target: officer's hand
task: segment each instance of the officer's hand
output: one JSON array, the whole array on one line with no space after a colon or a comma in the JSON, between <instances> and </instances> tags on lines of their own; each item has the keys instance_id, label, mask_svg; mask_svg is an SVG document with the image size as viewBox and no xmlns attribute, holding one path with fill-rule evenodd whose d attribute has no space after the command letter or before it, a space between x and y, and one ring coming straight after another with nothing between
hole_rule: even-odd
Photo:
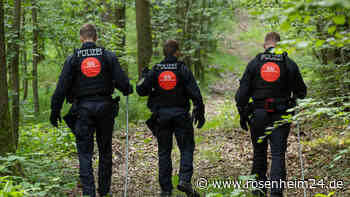
<instances>
[{"instance_id":1,"label":"officer's hand","mask_svg":"<svg viewBox=\"0 0 350 197\"><path fill-rule=\"evenodd\" d=\"M141 76L142 78L146 78L148 74L150 71L148 67L145 67L142 72Z\"/></svg>"},{"instance_id":2,"label":"officer's hand","mask_svg":"<svg viewBox=\"0 0 350 197\"><path fill-rule=\"evenodd\" d=\"M126 96L127 96L133 93L133 89L132 85L130 85L128 91L127 92L123 92L123 95Z\"/></svg>"},{"instance_id":3,"label":"officer's hand","mask_svg":"<svg viewBox=\"0 0 350 197\"><path fill-rule=\"evenodd\" d=\"M202 128L205 123L204 111L202 110L201 112L198 107L195 107L193 110L192 115L194 124L198 126L197 127L198 129Z\"/></svg>"},{"instance_id":4,"label":"officer's hand","mask_svg":"<svg viewBox=\"0 0 350 197\"><path fill-rule=\"evenodd\" d=\"M290 106L289 107L293 108L297 106L297 99L293 97L293 98L290 99Z\"/></svg>"},{"instance_id":5,"label":"officer's hand","mask_svg":"<svg viewBox=\"0 0 350 197\"><path fill-rule=\"evenodd\" d=\"M247 111L247 107L237 106L238 111L240 116L240 125L242 129L248 131L248 123L249 119L248 114L249 112Z\"/></svg>"},{"instance_id":6,"label":"officer's hand","mask_svg":"<svg viewBox=\"0 0 350 197\"><path fill-rule=\"evenodd\" d=\"M204 114L203 116L196 118L197 123L198 121L197 128L200 129L204 126L205 122Z\"/></svg>"},{"instance_id":7,"label":"officer's hand","mask_svg":"<svg viewBox=\"0 0 350 197\"><path fill-rule=\"evenodd\" d=\"M248 128L247 121L243 118L241 116L240 121L240 125L243 130L248 131Z\"/></svg>"},{"instance_id":8,"label":"officer's hand","mask_svg":"<svg viewBox=\"0 0 350 197\"><path fill-rule=\"evenodd\" d=\"M51 124L55 127L58 127L58 122L62 122L61 121L60 111L51 111L50 120Z\"/></svg>"}]
</instances>

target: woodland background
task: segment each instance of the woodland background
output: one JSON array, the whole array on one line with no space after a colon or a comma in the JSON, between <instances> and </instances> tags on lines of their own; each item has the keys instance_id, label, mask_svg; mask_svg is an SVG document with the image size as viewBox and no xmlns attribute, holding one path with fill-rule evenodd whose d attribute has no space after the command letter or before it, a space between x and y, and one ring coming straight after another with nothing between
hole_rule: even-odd
<instances>
[{"instance_id":1,"label":"woodland background","mask_svg":"<svg viewBox=\"0 0 350 197\"><path fill-rule=\"evenodd\" d=\"M206 100L207 123L203 129L196 131L195 172L194 178L207 177L211 180L227 178L245 180L249 174L252 156L249 134L239 129L239 118L233 98L241 76L249 60L262 50L263 36L270 31L280 32L283 40L279 47L279 51L286 51L298 63L309 90L307 98L299 102L296 115L288 120L299 124L302 132L303 156L306 166L306 178L315 178L319 181L314 189L308 189L308 196L350 196L350 135L349 131L350 103L349 99L350 85L349 67L350 53L350 0L136 0L0 0L0 192L0 196L79 196L78 169L74 137L64 123L57 129L49 125L50 101L65 58L81 45L79 38L79 28L87 22L96 24L99 31L99 44L116 53L124 69L136 85L143 67L150 67L162 59L161 45L166 39L175 39L180 42L184 60L194 73ZM146 106L146 98L140 98L135 94L130 97L130 184L131 196L153 196L160 190L157 181L157 144L144 124L150 114ZM125 134L125 101L123 97L113 139L114 163L113 193L120 195L123 189ZM296 131L297 127L293 126L287 153L288 180L300 179L300 170L298 161ZM210 188L199 190L207 196L250 196L250 189ZM342 180L344 184L342 188L322 188L333 180ZM287 190L287 196L302 196L302 189ZM179 153L177 148L174 152L174 167L179 165ZM178 178L174 172L173 180L176 185ZM70 105L65 105L62 114L66 112Z\"/></svg>"}]
</instances>

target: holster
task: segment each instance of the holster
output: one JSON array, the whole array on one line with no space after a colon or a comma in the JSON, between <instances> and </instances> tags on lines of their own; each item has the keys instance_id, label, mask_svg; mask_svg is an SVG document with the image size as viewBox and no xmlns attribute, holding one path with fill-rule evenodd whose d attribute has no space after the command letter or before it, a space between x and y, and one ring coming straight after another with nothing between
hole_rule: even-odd
<instances>
[{"instance_id":1,"label":"holster","mask_svg":"<svg viewBox=\"0 0 350 197\"><path fill-rule=\"evenodd\" d=\"M247 113L248 117L249 117L254 114L254 109L255 111L254 104L251 102L249 102L247 106Z\"/></svg>"},{"instance_id":2,"label":"holster","mask_svg":"<svg viewBox=\"0 0 350 197\"><path fill-rule=\"evenodd\" d=\"M237 106L241 119L249 122L250 118L250 117L254 112L254 105L251 103L247 103L249 104L243 107L241 107Z\"/></svg>"},{"instance_id":3,"label":"holster","mask_svg":"<svg viewBox=\"0 0 350 197\"><path fill-rule=\"evenodd\" d=\"M69 128L70 128L74 135L75 133L76 135L75 131L75 125L78 118L78 113L77 104L78 103L74 102L71 107L69 111L63 118L63 119L66 123Z\"/></svg>"},{"instance_id":4,"label":"holster","mask_svg":"<svg viewBox=\"0 0 350 197\"><path fill-rule=\"evenodd\" d=\"M158 119L159 114L158 112L154 112L154 114L153 112L151 116L146 122L146 124L151 131L154 136L157 137L158 137L159 133L159 128Z\"/></svg>"},{"instance_id":5,"label":"holster","mask_svg":"<svg viewBox=\"0 0 350 197\"><path fill-rule=\"evenodd\" d=\"M114 117L117 117L119 113L120 104L119 106L120 98L120 96L117 96L117 97L113 99L114 108L113 112L114 110Z\"/></svg>"}]
</instances>

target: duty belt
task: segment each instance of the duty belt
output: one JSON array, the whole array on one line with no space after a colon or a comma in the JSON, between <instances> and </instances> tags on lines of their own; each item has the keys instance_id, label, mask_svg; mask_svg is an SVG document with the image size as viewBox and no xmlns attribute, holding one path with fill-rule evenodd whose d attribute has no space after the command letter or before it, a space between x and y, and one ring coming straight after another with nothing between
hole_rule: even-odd
<instances>
[{"instance_id":1,"label":"duty belt","mask_svg":"<svg viewBox=\"0 0 350 197\"><path fill-rule=\"evenodd\" d=\"M288 109L289 107L289 99L287 98L267 98L263 100L257 100L253 102L253 105L255 109L264 109L268 112L283 111Z\"/></svg>"}]
</instances>

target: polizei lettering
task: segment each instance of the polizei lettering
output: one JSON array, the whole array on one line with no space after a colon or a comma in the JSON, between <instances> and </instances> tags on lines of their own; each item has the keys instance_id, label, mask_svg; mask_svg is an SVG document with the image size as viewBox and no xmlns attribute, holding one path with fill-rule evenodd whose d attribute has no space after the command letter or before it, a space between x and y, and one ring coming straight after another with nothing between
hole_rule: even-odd
<instances>
[{"instance_id":1,"label":"polizei lettering","mask_svg":"<svg viewBox=\"0 0 350 197\"><path fill-rule=\"evenodd\" d=\"M102 49L103 48L95 48L91 49L82 49L77 51L77 56L80 57L98 56L101 56L103 52Z\"/></svg>"},{"instance_id":2,"label":"polizei lettering","mask_svg":"<svg viewBox=\"0 0 350 197\"><path fill-rule=\"evenodd\" d=\"M262 54L261 56L261 60L264 61L268 61L266 62L271 61L276 62L280 62L284 60L284 56L283 55L269 54Z\"/></svg>"},{"instance_id":3,"label":"polizei lettering","mask_svg":"<svg viewBox=\"0 0 350 197\"><path fill-rule=\"evenodd\" d=\"M158 70L174 70L178 69L178 65L176 64L157 64L156 67Z\"/></svg>"}]
</instances>

